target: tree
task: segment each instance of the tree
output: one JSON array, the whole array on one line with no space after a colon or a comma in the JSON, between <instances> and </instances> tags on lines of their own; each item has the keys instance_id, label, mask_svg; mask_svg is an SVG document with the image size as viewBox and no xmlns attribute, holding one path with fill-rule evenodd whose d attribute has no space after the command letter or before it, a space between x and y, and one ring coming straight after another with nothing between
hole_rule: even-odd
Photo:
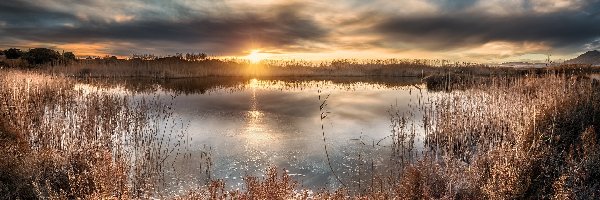
<instances>
[{"instance_id":1,"label":"tree","mask_svg":"<svg viewBox=\"0 0 600 200\"><path fill-rule=\"evenodd\" d=\"M198 56L198 57L200 60L204 60L207 59L207 54L203 53L199 53Z\"/></svg>"},{"instance_id":2,"label":"tree","mask_svg":"<svg viewBox=\"0 0 600 200\"><path fill-rule=\"evenodd\" d=\"M74 53L72 52L64 52L63 55L64 59L67 60L76 60L76 57Z\"/></svg>"},{"instance_id":3,"label":"tree","mask_svg":"<svg viewBox=\"0 0 600 200\"><path fill-rule=\"evenodd\" d=\"M61 57L59 52L46 48L34 48L23 54L22 58L27 61L28 61L29 64L34 65L43 64L58 60Z\"/></svg>"},{"instance_id":4,"label":"tree","mask_svg":"<svg viewBox=\"0 0 600 200\"><path fill-rule=\"evenodd\" d=\"M14 48L10 48L10 49L4 51L4 55L5 54L7 59L16 59L20 58L23 54L23 52L19 49Z\"/></svg>"},{"instance_id":5,"label":"tree","mask_svg":"<svg viewBox=\"0 0 600 200\"><path fill-rule=\"evenodd\" d=\"M106 55L104 56L100 59L107 61L117 61L118 59L116 56L112 55L113 56L109 55Z\"/></svg>"},{"instance_id":6,"label":"tree","mask_svg":"<svg viewBox=\"0 0 600 200\"><path fill-rule=\"evenodd\" d=\"M203 53L193 54L195 53L187 53L185 56L185 60L190 61L196 61L205 60L207 58L207 54Z\"/></svg>"}]
</instances>

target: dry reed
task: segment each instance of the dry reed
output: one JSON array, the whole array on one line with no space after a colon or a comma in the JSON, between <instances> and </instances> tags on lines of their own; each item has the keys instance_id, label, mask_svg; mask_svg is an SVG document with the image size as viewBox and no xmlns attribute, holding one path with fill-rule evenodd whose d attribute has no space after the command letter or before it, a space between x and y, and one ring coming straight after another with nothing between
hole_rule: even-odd
<instances>
[{"instance_id":1,"label":"dry reed","mask_svg":"<svg viewBox=\"0 0 600 200\"><path fill-rule=\"evenodd\" d=\"M518 77L494 77L482 82L474 80L461 83L475 84L468 87L455 86L463 89L425 96L418 93L419 99L411 104L413 111L405 112L392 108L390 113L393 145L388 147L392 152L389 167L375 170L363 192L353 192L357 188L347 187L333 192L325 191L310 193L309 198L316 199L498 199L531 198L580 199L600 197L600 184L599 180L600 160L598 143L600 122L600 84L597 80L561 74L547 74L538 76ZM417 133L425 135L424 147L414 146ZM306 198L302 193L290 188L289 191L296 191L296 199ZM237 199L232 196L220 196L216 199ZM265 188L260 191L268 190L268 184L255 184ZM418 115L411 113L417 111L424 114ZM221 189L225 193L234 192Z\"/></svg>"},{"instance_id":2,"label":"dry reed","mask_svg":"<svg viewBox=\"0 0 600 200\"><path fill-rule=\"evenodd\" d=\"M2 198L126 198L149 197L159 191L161 181L172 157L179 155L187 145L186 131L174 132L171 126L177 125L167 105L163 105L152 99L137 101L132 101L131 97L100 91L85 91L76 87L76 82L69 78L15 71L3 71L0 75L0 114L1 119L0 130L2 146L0 152L3 160L1 174L3 178L1 182Z\"/></svg>"},{"instance_id":3,"label":"dry reed","mask_svg":"<svg viewBox=\"0 0 600 200\"><path fill-rule=\"evenodd\" d=\"M245 177L245 190L226 190L223 181L216 180L207 185L177 198L184 199L473 199L503 199L526 198L563 199L600 198L600 178L600 84L598 80L561 73L536 73L525 76L496 76L483 79L464 78L459 81L440 79L445 92L425 96L418 92L419 99L409 106L415 110L403 111L392 108L390 114L392 147L388 167L370 171L371 175L367 189L356 192L350 187L332 191L311 192L303 190L284 172L280 176L276 168L268 169L265 178ZM86 93L74 89L75 81L69 78L13 71L3 71L0 75L1 114L0 135L2 163L0 191L7 197L34 198L87 198L91 199L112 198L148 198L154 194L171 156L181 148L165 141L165 137L180 140L183 147L186 141L185 133L167 133L172 127L162 127L171 116L166 107L151 100L132 103L128 97L100 92ZM415 146L415 136L422 133L425 140L423 147Z\"/></svg>"}]
</instances>

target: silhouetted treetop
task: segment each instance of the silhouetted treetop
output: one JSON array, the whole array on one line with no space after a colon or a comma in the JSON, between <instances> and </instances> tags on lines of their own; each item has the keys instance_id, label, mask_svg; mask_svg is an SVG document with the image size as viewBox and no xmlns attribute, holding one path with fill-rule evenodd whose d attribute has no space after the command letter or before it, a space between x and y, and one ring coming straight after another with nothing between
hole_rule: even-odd
<instances>
[{"instance_id":1,"label":"silhouetted treetop","mask_svg":"<svg viewBox=\"0 0 600 200\"><path fill-rule=\"evenodd\" d=\"M11 48L6 50L5 49L4 54L5 54L7 59L16 59L20 58L23 54L23 53L20 49L12 48Z\"/></svg>"},{"instance_id":2,"label":"silhouetted treetop","mask_svg":"<svg viewBox=\"0 0 600 200\"><path fill-rule=\"evenodd\" d=\"M76 60L76 57L74 53L72 52L64 52L63 55L64 59L67 60Z\"/></svg>"},{"instance_id":3,"label":"silhouetted treetop","mask_svg":"<svg viewBox=\"0 0 600 200\"><path fill-rule=\"evenodd\" d=\"M45 48L34 48L23 54L22 58L28 62L28 63L33 65L49 63L50 62L59 60L62 56L58 52L51 49Z\"/></svg>"}]
</instances>

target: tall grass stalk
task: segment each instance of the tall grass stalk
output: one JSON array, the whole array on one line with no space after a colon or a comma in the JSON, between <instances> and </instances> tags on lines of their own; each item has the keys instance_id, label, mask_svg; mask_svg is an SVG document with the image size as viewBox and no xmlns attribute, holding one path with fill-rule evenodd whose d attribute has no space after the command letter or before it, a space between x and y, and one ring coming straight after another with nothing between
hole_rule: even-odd
<instances>
[{"instance_id":1,"label":"tall grass stalk","mask_svg":"<svg viewBox=\"0 0 600 200\"><path fill-rule=\"evenodd\" d=\"M416 93L417 100L409 104L410 110L390 109L391 146L373 143L372 148L382 147L391 152L386 166L359 173L371 173L369 183L358 181L359 188L366 185L367 189L355 193L351 184L334 191L307 191L298 186L297 182L275 168L268 169L266 178L247 177L245 188L241 190L226 190L223 181L216 180L178 197L182 199L384 199L505 199L525 198L564 199L600 198L600 88L599 80L567 73L530 73L526 76L501 75L484 78L464 76L457 80L454 76L430 76L438 82L429 86L443 86L427 95ZM71 78L16 71L3 71L0 75L0 155L5 162L0 162L0 174L3 178L0 193L7 197L34 198L117 198L121 199L146 198L156 195L167 170L179 158L186 159L185 148L189 141L184 131L172 132L176 123L168 105L162 104L156 99L133 101L130 96L98 91L90 92L74 89L76 81ZM417 138L423 138L423 144L418 146Z\"/></svg>"},{"instance_id":2,"label":"tall grass stalk","mask_svg":"<svg viewBox=\"0 0 600 200\"><path fill-rule=\"evenodd\" d=\"M393 77L418 77L423 78L431 76L439 76L447 74L492 75L515 75L522 74L535 69L525 69L489 66L472 63L452 63L436 60L418 60L398 59L376 60L336 60L327 62L315 63L303 61L277 61L269 60L258 63L250 63L238 60L227 60L211 59L196 61L183 60L173 57L152 60L143 60L139 59L125 60L81 60L64 65L57 65L39 66L37 70L47 73L81 77L141 77L164 78L207 77L217 76L234 77L319 77L359 77L370 76ZM541 69L537 71L545 71Z\"/></svg>"},{"instance_id":3,"label":"tall grass stalk","mask_svg":"<svg viewBox=\"0 0 600 200\"><path fill-rule=\"evenodd\" d=\"M380 167L364 192L353 192L354 188L344 187L334 191L311 192L308 196L302 196L303 192L295 190L297 196L286 196L286 198L341 199L507 199L522 198L573 199L599 198L600 146L597 141L600 137L600 82L585 77L560 74L544 74L525 77L499 76L484 80L473 80L461 82L471 84L467 87L456 85L450 86L462 89L425 95L417 92L419 98L409 106L413 110L405 111L392 108L390 112L392 146L386 146L392 153L387 167ZM424 145L416 147L415 138L421 133ZM260 186L267 190L273 186L268 184ZM228 194L237 192L221 190Z\"/></svg>"},{"instance_id":4,"label":"tall grass stalk","mask_svg":"<svg viewBox=\"0 0 600 200\"><path fill-rule=\"evenodd\" d=\"M170 166L167 162L184 151L189 140L184 131L175 132L173 128L177 123L167 105L162 105L157 99L144 99L133 102L132 97L101 91L86 92L75 87L76 83L73 79L40 74L15 71L3 71L0 75L0 114L1 154L3 162L0 167L3 178L2 197L37 198L129 198L148 197L156 194L163 181L166 168Z\"/></svg>"}]
</instances>

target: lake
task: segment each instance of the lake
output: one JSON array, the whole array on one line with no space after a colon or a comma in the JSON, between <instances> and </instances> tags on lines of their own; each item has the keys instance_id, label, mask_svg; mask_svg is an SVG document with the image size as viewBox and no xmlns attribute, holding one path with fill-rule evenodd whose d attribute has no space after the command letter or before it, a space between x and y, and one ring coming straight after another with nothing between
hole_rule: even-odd
<instances>
[{"instance_id":1,"label":"lake","mask_svg":"<svg viewBox=\"0 0 600 200\"><path fill-rule=\"evenodd\" d=\"M428 91L419 78L336 78L322 79L316 78L276 79L208 78L189 79L168 79L164 80L126 79L94 81L80 84L80 88L103 90L113 93L132 96L135 101L152 99L167 105L173 121L164 121L165 132L185 133L185 148L178 148L169 159L163 185L168 191L180 191L211 179L223 179L230 188L242 188L244 175L262 176L269 165L284 169L304 187L315 190L323 188L338 188L343 185L359 189L379 171L393 167L392 150L392 119L403 114L412 126L421 126L421 114L416 105L436 93ZM423 135L417 133L414 139L415 148L414 155L423 145Z\"/></svg>"}]
</instances>

